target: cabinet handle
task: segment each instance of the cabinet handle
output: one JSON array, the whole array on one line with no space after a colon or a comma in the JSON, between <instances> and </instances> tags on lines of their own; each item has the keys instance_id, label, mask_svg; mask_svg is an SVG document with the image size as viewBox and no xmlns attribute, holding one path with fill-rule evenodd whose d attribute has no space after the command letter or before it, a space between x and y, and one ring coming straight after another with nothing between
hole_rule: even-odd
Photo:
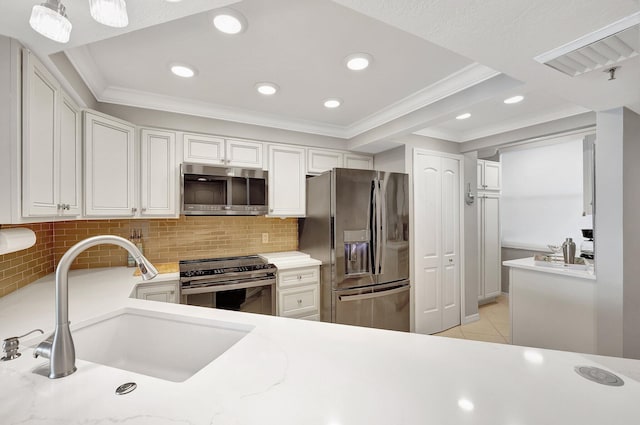
<instances>
[{"instance_id":1,"label":"cabinet handle","mask_svg":"<svg viewBox=\"0 0 640 425\"><path fill-rule=\"evenodd\" d=\"M131 212L134 213L136 213L137 209L138 208L133 207L132 209L131 207Z\"/></svg>"},{"instance_id":2,"label":"cabinet handle","mask_svg":"<svg viewBox=\"0 0 640 425\"><path fill-rule=\"evenodd\" d=\"M449 263L453 263L453 259L451 258L449 258Z\"/></svg>"},{"instance_id":3,"label":"cabinet handle","mask_svg":"<svg viewBox=\"0 0 640 425\"><path fill-rule=\"evenodd\" d=\"M297 279L300 280L302 279L302 276L301 275L297 275Z\"/></svg>"},{"instance_id":4,"label":"cabinet handle","mask_svg":"<svg viewBox=\"0 0 640 425\"><path fill-rule=\"evenodd\" d=\"M63 205L61 204L57 204L57 210L59 210L63 209Z\"/></svg>"},{"instance_id":5,"label":"cabinet handle","mask_svg":"<svg viewBox=\"0 0 640 425\"><path fill-rule=\"evenodd\" d=\"M141 212L146 212L147 210L147 208L143 207L142 209L141 207Z\"/></svg>"},{"instance_id":6,"label":"cabinet handle","mask_svg":"<svg viewBox=\"0 0 640 425\"><path fill-rule=\"evenodd\" d=\"M272 213L274 212L273 208L272 207L271 209L268 210Z\"/></svg>"},{"instance_id":7,"label":"cabinet handle","mask_svg":"<svg viewBox=\"0 0 640 425\"><path fill-rule=\"evenodd\" d=\"M300 300L299 298L297 301L298 304L301 304L302 302L301 298Z\"/></svg>"},{"instance_id":8,"label":"cabinet handle","mask_svg":"<svg viewBox=\"0 0 640 425\"><path fill-rule=\"evenodd\" d=\"M70 210L70 204L66 204L64 207L65 210Z\"/></svg>"}]
</instances>

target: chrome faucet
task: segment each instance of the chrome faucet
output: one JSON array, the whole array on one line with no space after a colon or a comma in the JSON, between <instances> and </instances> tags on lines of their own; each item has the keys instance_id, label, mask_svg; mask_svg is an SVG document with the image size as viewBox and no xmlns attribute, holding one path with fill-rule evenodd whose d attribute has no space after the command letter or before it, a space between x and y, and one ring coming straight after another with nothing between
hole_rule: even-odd
<instances>
[{"instance_id":1,"label":"chrome faucet","mask_svg":"<svg viewBox=\"0 0 640 425\"><path fill-rule=\"evenodd\" d=\"M138 265L143 279L148 280L153 279L158 273L154 266L147 260L133 243L121 237L110 235L102 235L85 239L71 247L61 258L56 271L56 324L54 333L36 347L33 354L36 358L40 356L50 359L49 378L53 379L67 376L76 371L75 360L75 349L69 327L68 312L68 271L74 259L83 251L94 246L104 244L113 244L126 249L132 256Z\"/></svg>"}]
</instances>

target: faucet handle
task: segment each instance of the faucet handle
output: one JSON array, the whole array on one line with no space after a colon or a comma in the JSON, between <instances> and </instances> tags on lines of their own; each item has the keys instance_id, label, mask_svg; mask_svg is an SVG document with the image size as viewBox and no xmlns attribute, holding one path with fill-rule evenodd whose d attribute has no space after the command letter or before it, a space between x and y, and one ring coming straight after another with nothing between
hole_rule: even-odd
<instances>
[{"instance_id":1,"label":"faucet handle","mask_svg":"<svg viewBox=\"0 0 640 425\"><path fill-rule=\"evenodd\" d=\"M39 332L42 334L44 334L43 330L39 329L35 329L23 335L15 337L10 337L3 340L2 348L5 355L0 359L0 361L7 361L16 359L22 355L18 352L19 348L19 339L27 336L35 332Z\"/></svg>"}]
</instances>

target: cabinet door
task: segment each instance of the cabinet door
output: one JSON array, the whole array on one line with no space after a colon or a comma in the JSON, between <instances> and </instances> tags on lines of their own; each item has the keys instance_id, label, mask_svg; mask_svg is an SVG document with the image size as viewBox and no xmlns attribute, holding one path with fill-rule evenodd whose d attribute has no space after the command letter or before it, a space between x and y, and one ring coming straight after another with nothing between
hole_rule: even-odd
<instances>
[{"instance_id":1,"label":"cabinet door","mask_svg":"<svg viewBox=\"0 0 640 425\"><path fill-rule=\"evenodd\" d=\"M365 169L369 170L373 169L373 157L364 155L360 155L350 153L344 154L344 168L361 169Z\"/></svg>"},{"instance_id":2,"label":"cabinet door","mask_svg":"<svg viewBox=\"0 0 640 425\"><path fill-rule=\"evenodd\" d=\"M477 160L477 189L482 190L484 190L484 161L482 160Z\"/></svg>"},{"instance_id":3,"label":"cabinet door","mask_svg":"<svg viewBox=\"0 0 640 425\"><path fill-rule=\"evenodd\" d=\"M141 185L140 189L141 197L141 216L168 216L175 217L177 209L176 189L177 171L175 157L175 133L165 131L149 129L142 129L141 134Z\"/></svg>"},{"instance_id":4,"label":"cabinet door","mask_svg":"<svg viewBox=\"0 0 640 425\"><path fill-rule=\"evenodd\" d=\"M81 186L82 156L81 115L79 107L72 101L66 93L62 92L60 106L60 168L59 172L60 178L60 194L61 214L67 216L79 216L81 213Z\"/></svg>"},{"instance_id":5,"label":"cabinet door","mask_svg":"<svg viewBox=\"0 0 640 425\"><path fill-rule=\"evenodd\" d=\"M225 143L224 139L205 135L193 134L183 134L183 158L185 162L190 162L202 164L217 165L223 165L225 157Z\"/></svg>"},{"instance_id":6,"label":"cabinet door","mask_svg":"<svg viewBox=\"0 0 640 425\"><path fill-rule=\"evenodd\" d=\"M294 317L306 316L318 313L319 305L319 289L317 284L314 285L304 286L294 288L279 290L279 316Z\"/></svg>"},{"instance_id":7,"label":"cabinet door","mask_svg":"<svg viewBox=\"0 0 640 425\"><path fill-rule=\"evenodd\" d=\"M332 169L333 168L343 168L344 154L340 152L327 150L315 149L307 149L307 174L319 174Z\"/></svg>"},{"instance_id":8,"label":"cabinet door","mask_svg":"<svg viewBox=\"0 0 640 425\"><path fill-rule=\"evenodd\" d=\"M304 217L306 208L305 151L301 148L289 147L274 145L269 145L269 152L268 190L269 216L293 217Z\"/></svg>"},{"instance_id":9,"label":"cabinet door","mask_svg":"<svg viewBox=\"0 0 640 425\"><path fill-rule=\"evenodd\" d=\"M29 52L25 52L23 59L23 183L23 216L31 217L36 216L54 216L58 214L59 194L59 125L58 121L59 109L59 84L40 62Z\"/></svg>"},{"instance_id":10,"label":"cabinet door","mask_svg":"<svg viewBox=\"0 0 640 425\"><path fill-rule=\"evenodd\" d=\"M254 142L231 139L226 139L225 165L230 166L248 168L263 168L263 144L259 142Z\"/></svg>"},{"instance_id":11,"label":"cabinet door","mask_svg":"<svg viewBox=\"0 0 640 425\"><path fill-rule=\"evenodd\" d=\"M482 269L484 288L484 297L487 298L499 295L501 291L501 248L500 233L499 206L500 200L499 195L492 194L488 194L482 199L483 221L481 230L482 234L483 249L482 256L483 260Z\"/></svg>"},{"instance_id":12,"label":"cabinet door","mask_svg":"<svg viewBox=\"0 0 640 425\"><path fill-rule=\"evenodd\" d=\"M484 182L483 182L485 190L496 190L496 191L501 189L501 164L498 162L488 161L484 161Z\"/></svg>"},{"instance_id":13,"label":"cabinet door","mask_svg":"<svg viewBox=\"0 0 640 425\"><path fill-rule=\"evenodd\" d=\"M134 216L136 211L134 207L135 193L135 132L133 126L122 121L87 112L85 118L85 215L90 216Z\"/></svg>"},{"instance_id":14,"label":"cabinet door","mask_svg":"<svg viewBox=\"0 0 640 425\"><path fill-rule=\"evenodd\" d=\"M170 282L172 283L154 284L142 284L138 286L136 295L138 299L172 303L178 303L177 288L177 283Z\"/></svg>"}]
</instances>

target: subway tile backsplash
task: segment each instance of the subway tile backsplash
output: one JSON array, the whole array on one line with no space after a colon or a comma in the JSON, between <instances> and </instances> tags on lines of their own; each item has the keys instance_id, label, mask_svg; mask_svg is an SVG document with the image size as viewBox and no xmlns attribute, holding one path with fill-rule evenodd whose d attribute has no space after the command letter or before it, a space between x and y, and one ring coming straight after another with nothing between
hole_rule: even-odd
<instances>
[{"instance_id":1,"label":"subway tile backsplash","mask_svg":"<svg viewBox=\"0 0 640 425\"><path fill-rule=\"evenodd\" d=\"M12 292L54 271L54 230L53 223L36 223L38 224L20 225L1 225L3 229L18 227L24 227L32 229L36 235L36 244L30 248L12 253L0 255L0 297Z\"/></svg>"},{"instance_id":2,"label":"subway tile backsplash","mask_svg":"<svg viewBox=\"0 0 640 425\"><path fill-rule=\"evenodd\" d=\"M83 220L25 225L36 232L37 241L35 246L27 250L0 256L0 296L5 295L54 271L55 266L67 249L79 241L91 236L106 234L111 234L128 238L132 229L142 229L144 253L150 261L157 263L177 262L182 259L192 259L254 254L260 252L272 252L296 250L298 245L297 234L297 219L286 219L259 217L210 217L182 216L178 219L120 220ZM118 266L127 266L127 254L124 249L111 245L101 245L81 253L71 267L76 269ZM3 229L17 226L2 225ZM267 241L263 242L264 233Z\"/></svg>"}]
</instances>

